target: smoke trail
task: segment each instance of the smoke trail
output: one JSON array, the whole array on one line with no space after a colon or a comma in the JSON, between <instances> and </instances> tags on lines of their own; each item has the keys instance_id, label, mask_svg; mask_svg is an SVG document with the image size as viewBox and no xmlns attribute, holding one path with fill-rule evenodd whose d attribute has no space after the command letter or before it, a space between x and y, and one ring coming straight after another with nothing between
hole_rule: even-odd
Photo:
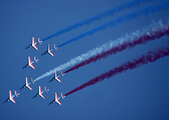
<instances>
[{"instance_id":1,"label":"smoke trail","mask_svg":"<svg viewBox=\"0 0 169 120\"><path fill-rule=\"evenodd\" d=\"M164 9L169 7L169 2L162 2L164 3L160 3L154 6L148 6L141 9L137 11L129 13L123 16L116 18L115 19L104 24L95 28L84 33L65 42L58 46L57 46L58 48L68 44L72 42L76 41L89 35L91 35L95 33L96 32L100 32L98 31L103 30L109 27L113 27L117 25L115 24L126 22L135 18L135 17L139 17L143 15L145 15L145 16L151 13L152 13L163 10Z\"/></svg>"},{"instance_id":2,"label":"smoke trail","mask_svg":"<svg viewBox=\"0 0 169 120\"><path fill-rule=\"evenodd\" d=\"M126 2L126 3L111 9L98 14L92 17L86 19L77 23L66 28L61 30L58 32L51 35L47 37L42 40L43 41L50 39L53 37L55 37L65 33L74 29L80 27L84 25L89 24L97 20L100 20L109 16L112 16L118 12L119 12L126 9L127 8L129 8L136 5L140 5L140 4L152 1L155 1L153 0L133 0L135 1Z\"/></svg>"},{"instance_id":3,"label":"smoke trail","mask_svg":"<svg viewBox=\"0 0 169 120\"><path fill-rule=\"evenodd\" d=\"M138 37L134 40L130 40L123 42L123 43L113 47L106 51L104 51L101 53L89 58L89 59L86 60L78 64L64 72L65 73L67 73L76 69L78 69L78 68L91 63L92 62L97 62L95 61L102 59L100 58L105 58L109 56L109 55L116 54L118 52L120 52L128 48L131 48L139 44L145 44L150 41L157 39L165 35L169 35L169 25L164 25L166 26L162 26L159 30L159 28L154 31L151 31L139 37Z\"/></svg>"},{"instance_id":4,"label":"smoke trail","mask_svg":"<svg viewBox=\"0 0 169 120\"><path fill-rule=\"evenodd\" d=\"M106 51L114 47L119 45L128 40L134 40L138 38L138 37L147 33L148 35L149 31L154 31L158 29L162 29L164 25L162 21L158 21L160 22L155 22L142 30L143 31L138 31L128 34L124 37L119 38L116 40L108 42L99 47L97 47L89 51L88 52L77 57L72 59L66 63L59 66L48 72L47 72L35 79L35 81L39 80L52 74L54 74L55 70L59 71L63 70L67 68L75 65L90 58L90 57L94 56L98 54L100 54L104 51ZM169 23L165 24L168 26L169 26Z\"/></svg>"},{"instance_id":5,"label":"smoke trail","mask_svg":"<svg viewBox=\"0 0 169 120\"><path fill-rule=\"evenodd\" d=\"M96 84L97 82L101 82L102 81L106 78L108 78L109 80L109 78L114 76L118 73L120 73L130 69L132 70L133 69L142 66L140 65L144 65L150 62L153 62L159 59L169 55L169 46L166 48L160 49L152 51L149 51L146 55L142 55L142 56L136 59L133 59L133 61L129 61L125 63L120 66L110 70L109 71L102 74L92 79L78 87L74 89L66 94L64 95L67 96L73 93L83 89L87 87L88 86Z\"/></svg>"}]
</instances>

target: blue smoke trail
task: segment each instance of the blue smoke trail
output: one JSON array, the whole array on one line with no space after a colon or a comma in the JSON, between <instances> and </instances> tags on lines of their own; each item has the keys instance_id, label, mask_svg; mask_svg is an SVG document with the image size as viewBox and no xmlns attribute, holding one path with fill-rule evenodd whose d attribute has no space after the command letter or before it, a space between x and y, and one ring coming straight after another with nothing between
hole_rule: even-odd
<instances>
[{"instance_id":1,"label":"blue smoke trail","mask_svg":"<svg viewBox=\"0 0 169 120\"><path fill-rule=\"evenodd\" d=\"M109 16L113 16L114 14L123 10L129 7L130 7L141 4L146 2L155 1L153 0L133 0L135 1L131 1L126 3L119 6L103 12L96 15L92 17L86 19L70 26L66 28L61 30L58 32L51 35L47 37L42 40L43 41L50 39L53 37L55 37L59 35L67 32L76 28L80 27L84 25L89 24L92 22L97 21L95 20L100 20L104 18Z\"/></svg>"},{"instance_id":2,"label":"blue smoke trail","mask_svg":"<svg viewBox=\"0 0 169 120\"><path fill-rule=\"evenodd\" d=\"M58 48L68 44L72 42L76 41L89 35L91 35L98 31L103 30L109 27L113 27L116 26L117 23L121 23L126 22L135 18L135 17L139 17L143 15L147 16L148 14L158 12L156 11L160 11L166 8L169 8L169 2L165 1L167 2L159 3L157 4L159 5L151 6L151 5L146 7L134 12L129 13L123 16L116 18L113 20L103 24L103 25L97 27L82 34L67 41L56 47L58 47Z\"/></svg>"}]
</instances>

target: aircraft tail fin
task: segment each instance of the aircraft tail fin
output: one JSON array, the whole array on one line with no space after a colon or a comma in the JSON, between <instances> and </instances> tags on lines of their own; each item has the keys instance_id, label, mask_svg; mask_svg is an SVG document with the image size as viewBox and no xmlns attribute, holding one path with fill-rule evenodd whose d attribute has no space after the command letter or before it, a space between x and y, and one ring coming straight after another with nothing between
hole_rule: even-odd
<instances>
[{"instance_id":1,"label":"aircraft tail fin","mask_svg":"<svg viewBox=\"0 0 169 120\"><path fill-rule=\"evenodd\" d=\"M64 100L65 95L64 97L62 93L61 92L61 96Z\"/></svg>"},{"instance_id":2,"label":"aircraft tail fin","mask_svg":"<svg viewBox=\"0 0 169 120\"><path fill-rule=\"evenodd\" d=\"M35 84L35 80L34 82L33 78L31 78L32 83Z\"/></svg>"},{"instance_id":3,"label":"aircraft tail fin","mask_svg":"<svg viewBox=\"0 0 169 120\"><path fill-rule=\"evenodd\" d=\"M46 88L46 85L44 88L47 93L48 93L49 89Z\"/></svg>"},{"instance_id":4,"label":"aircraft tail fin","mask_svg":"<svg viewBox=\"0 0 169 120\"><path fill-rule=\"evenodd\" d=\"M17 93L17 91L15 91L15 95L18 97L20 94L21 93Z\"/></svg>"},{"instance_id":5,"label":"aircraft tail fin","mask_svg":"<svg viewBox=\"0 0 169 120\"><path fill-rule=\"evenodd\" d=\"M36 59L36 57L34 57L34 60L37 64L39 60L40 59Z\"/></svg>"},{"instance_id":6,"label":"aircraft tail fin","mask_svg":"<svg viewBox=\"0 0 169 120\"><path fill-rule=\"evenodd\" d=\"M54 49L57 50L58 48L57 49L56 44L54 44Z\"/></svg>"},{"instance_id":7,"label":"aircraft tail fin","mask_svg":"<svg viewBox=\"0 0 169 120\"><path fill-rule=\"evenodd\" d=\"M64 76L66 74L62 72L63 71L61 69L61 75Z\"/></svg>"},{"instance_id":8,"label":"aircraft tail fin","mask_svg":"<svg viewBox=\"0 0 169 120\"><path fill-rule=\"evenodd\" d=\"M41 42L39 37L38 40L39 44L43 43L42 42L42 40Z\"/></svg>"}]
</instances>

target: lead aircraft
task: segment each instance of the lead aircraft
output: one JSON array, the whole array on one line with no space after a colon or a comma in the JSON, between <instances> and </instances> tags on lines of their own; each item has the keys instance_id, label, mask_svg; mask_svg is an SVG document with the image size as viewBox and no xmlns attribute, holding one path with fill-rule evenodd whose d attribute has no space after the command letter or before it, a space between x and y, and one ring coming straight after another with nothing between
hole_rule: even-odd
<instances>
[{"instance_id":1,"label":"lead aircraft","mask_svg":"<svg viewBox=\"0 0 169 120\"><path fill-rule=\"evenodd\" d=\"M32 88L30 86L31 82L28 83L28 78L26 76L26 82L23 86L23 87L20 88L20 90L27 87L28 89L32 90ZM34 82L33 78L31 78L32 83L35 84L35 80Z\"/></svg>"},{"instance_id":2,"label":"lead aircraft","mask_svg":"<svg viewBox=\"0 0 169 120\"><path fill-rule=\"evenodd\" d=\"M10 99L13 103L17 103L16 102L14 99L15 96L17 96L17 98L20 94L16 92L18 91L15 91L15 95L13 95L12 94L11 90L9 90L9 98L3 103L10 101Z\"/></svg>"},{"instance_id":3,"label":"lead aircraft","mask_svg":"<svg viewBox=\"0 0 169 120\"><path fill-rule=\"evenodd\" d=\"M50 46L50 44L48 44L47 51L44 52L41 56L45 55L46 54L51 54L49 55L53 56L55 55L51 52L55 49L56 51L58 49L54 43L54 48L51 49Z\"/></svg>"},{"instance_id":4,"label":"lead aircraft","mask_svg":"<svg viewBox=\"0 0 169 120\"><path fill-rule=\"evenodd\" d=\"M27 49L31 47L34 47L37 51L38 49L36 45L37 44L39 43L40 44L43 42L39 40L41 39L39 37L37 42L36 43L34 37L32 37L32 42L28 47L24 48Z\"/></svg>"},{"instance_id":5,"label":"lead aircraft","mask_svg":"<svg viewBox=\"0 0 169 120\"><path fill-rule=\"evenodd\" d=\"M44 91L41 90L41 86L39 86L39 92L32 98L34 98L38 96L42 97L44 100L45 98L43 94L46 90L47 94L49 90L48 88L47 90L45 85L44 90Z\"/></svg>"},{"instance_id":6,"label":"lead aircraft","mask_svg":"<svg viewBox=\"0 0 169 120\"><path fill-rule=\"evenodd\" d=\"M36 59L36 57L34 57L34 61L31 61L30 55L29 57L28 55L28 63L21 69L23 69L30 66L31 68L35 69L35 67L33 65L34 62L38 63L39 59Z\"/></svg>"},{"instance_id":7,"label":"lead aircraft","mask_svg":"<svg viewBox=\"0 0 169 120\"><path fill-rule=\"evenodd\" d=\"M62 98L64 99L65 95L64 97L62 93L61 92L61 97L58 98L57 93L56 91L55 95L55 99L51 102L50 101L49 105L56 102L60 105L61 105L61 101L60 103L59 99Z\"/></svg>"}]
</instances>

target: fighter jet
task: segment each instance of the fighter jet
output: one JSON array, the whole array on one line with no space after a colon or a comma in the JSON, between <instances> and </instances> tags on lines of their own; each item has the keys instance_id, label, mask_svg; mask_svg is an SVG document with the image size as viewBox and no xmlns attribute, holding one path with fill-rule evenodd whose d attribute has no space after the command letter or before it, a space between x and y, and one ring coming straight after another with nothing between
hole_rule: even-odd
<instances>
[{"instance_id":1,"label":"fighter jet","mask_svg":"<svg viewBox=\"0 0 169 120\"><path fill-rule=\"evenodd\" d=\"M36 43L34 37L32 37L32 45L31 43L28 47L24 48L27 49L31 47L34 47L37 51L38 49L36 45L37 44L39 43L40 44L43 42L39 40L41 39L39 37L37 42Z\"/></svg>"},{"instance_id":2,"label":"fighter jet","mask_svg":"<svg viewBox=\"0 0 169 120\"><path fill-rule=\"evenodd\" d=\"M31 82L28 83L28 78L26 76L26 83L23 85L24 86L20 88L20 90L27 87L28 88L31 90L33 89L30 87ZM34 82L33 78L31 78L32 83L35 84L35 80Z\"/></svg>"},{"instance_id":3,"label":"fighter jet","mask_svg":"<svg viewBox=\"0 0 169 120\"><path fill-rule=\"evenodd\" d=\"M33 65L34 62L38 63L39 59L36 59L36 57L34 57L34 61L31 62L31 59L29 55L28 58L28 63L21 69L23 69L30 66L31 68L35 69L35 67Z\"/></svg>"},{"instance_id":4,"label":"fighter jet","mask_svg":"<svg viewBox=\"0 0 169 120\"><path fill-rule=\"evenodd\" d=\"M49 90L48 88L47 90L45 85L44 90L44 91L41 90L41 86L39 86L39 92L32 98L38 97L36 96L41 96L44 100L45 98L43 94L46 90L47 94Z\"/></svg>"},{"instance_id":5,"label":"fighter jet","mask_svg":"<svg viewBox=\"0 0 169 120\"><path fill-rule=\"evenodd\" d=\"M12 95L12 93L10 89L9 92L9 97L4 103L9 101L10 100L14 103L15 103L17 102L13 99L16 95L18 97L20 94L15 91L15 95Z\"/></svg>"},{"instance_id":6,"label":"fighter jet","mask_svg":"<svg viewBox=\"0 0 169 120\"><path fill-rule=\"evenodd\" d=\"M59 79L59 77L61 75L57 75L57 71L55 69L55 75L54 76L49 82L56 80L60 82L62 81Z\"/></svg>"},{"instance_id":7,"label":"fighter jet","mask_svg":"<svg viewBox=\"0 0 169 120\"><path fill-rule=\"evenodd\" d=\"M61 97L58 98L57 93L55 93L55 98L51 103L50 101L49 105L56 102L60 105L61 105L61 101L60 103L59 99L62 98L64 99L65 95L64 97L62 93L61 92Z\"/></svg>"},{"instance_id":8,"label":"fighter jet","mask_svg":"<svg viewBox=\"0 0 169 120\"><path fill-rule=\"evenodd\" d=\"M55 55L51 52L55 49L56 51L58 49L54 43L54 48L51 49L50 46L50 44L48 44L47 51L46 51L40 56L47 54L51 54L49 55L53 56Z\"/></svg>"}]
</instances>

